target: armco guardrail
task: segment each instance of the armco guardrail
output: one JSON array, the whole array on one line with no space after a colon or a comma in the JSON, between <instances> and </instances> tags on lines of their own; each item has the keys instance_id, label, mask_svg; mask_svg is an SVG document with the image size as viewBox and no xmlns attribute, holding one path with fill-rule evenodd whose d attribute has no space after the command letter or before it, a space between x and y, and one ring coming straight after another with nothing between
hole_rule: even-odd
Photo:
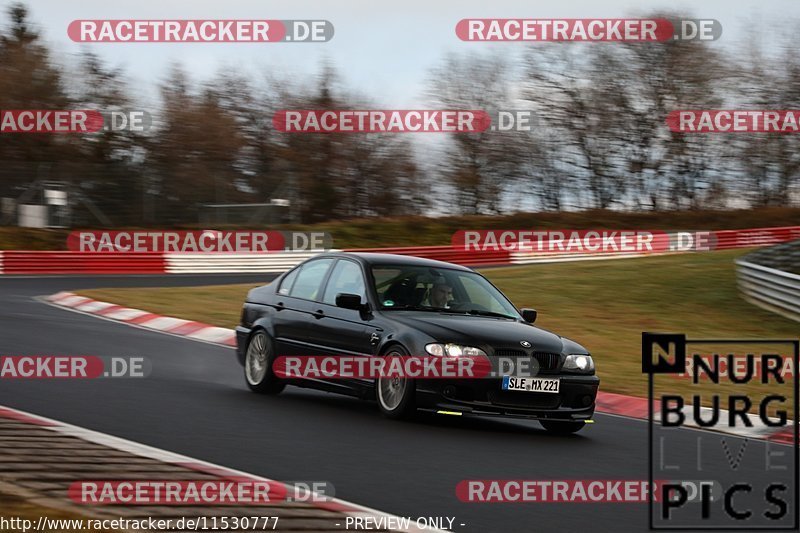
<instances>
[{"instance_id":1,"label":"armco guardrail","mask_svg":"<svg viewBox=\"0 0 800 533\"><path fill-rule=\"evenodd\" d=\"M752 253L736 261L738 286L744 298L755 305L782 315L793 320L800 321L800 274L796 273L800 266L800 241L784 244ZM788 272L782 269L792 269L796 272Z\"/></svg>"},{"instance_id":2,"label":"armco guardrail","mask_svg":"<svg viewBox=\"0 0 800 533\"><path fill-rule=\"evenodd\" d=\"M800 275L800 240L780 244L760 249L750 253L742 259L751 263L781 271Z\"/></svg>"},{"instance_id":3,"label":"armco guardrail","mask_svg":"<svg viewBox=\"0 0 800 533\"><path fill-rule=\"evenodd\" d=\"M755 305L777 313L800 322L800 275L792 274L759 265L743 260L737 260L737 275L739 288L746 299Z\"/></svg>"},{"instance_id":4,"label":"armco guardrail","mask_svg":"<svg viewBox=\"0 0 800 533\"><path fill-rule=\"evenodd\" d=\"M54 275L87 274L177 274L208 273L281 273L320 252L288 252L257 254L183 253L97 253L34 251L6 251L0 253L0 274Z\"/></svg>"},{"instance_id":5,"label":"armco guardrail","mask_svg":"<svg viewBox=\"0 0 800 533\"><path fill-rule=\"evenodd\" d=\"M0 251L0 274L23 274L36 275L59 274L180 274L203 273L280 273L319 252L272 252L263 254L179 253L101 253L57 251ZM547 262L640 257L653 254L549 252L544 254L525 251L494 250L474 251L447 245L441 246L353 249L345 251L375 252L411 255L471 266L493 266ZM800 226L790 227L713 231L711 240L717 250L774 244L800 239Z\"/></svg>"},{"instance_id":6,"label":"armco guardrail","mask_svg":"<svg viewBox=\"0 0 800 533\"><path fill-rule=\"evenodd\" d=\"M0 274L27 274L31 275L64 274L164 274L166 265L163 253L146 253L128 254L55 251L5 251L0 253Z\"/></svg>"}]
</instances>

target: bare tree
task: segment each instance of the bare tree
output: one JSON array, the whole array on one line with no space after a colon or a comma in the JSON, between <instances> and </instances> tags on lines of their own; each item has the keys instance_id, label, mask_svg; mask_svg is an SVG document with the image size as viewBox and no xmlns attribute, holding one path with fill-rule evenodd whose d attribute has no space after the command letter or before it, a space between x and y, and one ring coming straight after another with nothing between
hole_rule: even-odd
<instances>
[{"instance_id":1,"label":"bare tree","mask_svg":"<svg viewBox=\"0 0 800 533\"><path fill-rule=\"evenodd\" d=\"M734 134L728 150L729 157L735 161L741 184L741 196L755 206L786 206L792 203L791 193L800 187L800 140L797 135L777 133ZM777 53L768 55L757 44L757 36L752 32L743 53L734 59L736 75L728 85L735 108L769 109L784 110L800 108L800 62L793 41L791 28L787 28Z\"/></svg>"},{"instance_id":2,"label":"bare tree","mask_svg":"<svg viewBox=\"0 0 800 533\"><path fill-rule=\"evenodd\" d=\"M457 206L463 213L498 213L509 210L503 206L504 196L526 173L522 166L529 154L531 140L518 132L502 132L489 130L479 133L462 133L452 134L440 160L439 173L452 187ZM443 109L484 110L492 114L497 110L514 109L513 78L510 66L499 56L460 56L450 55L432 72L429 93L432 102Z\"/></svg>"},{"instance_id":3,"label":"bare tree","mask_svg":"<svg viewBox=\"0 0 800 533\"><path fill-rule=\"evenodd\" d=\"M664 43L637 43L615 45L555 44L530 47L528 57L525 96L537 108L540 118L553 128L561 142L559 161L562 171L572 179L583 183L588 195L587 201L575 200L585 207L603 208L616 207L630 209L697 206L698 192L716 179L708 160L713 152L709 139L688 140L670 133L664 120L671 110L681 108L706 108L719 101L715 82L724 73L721 59L704 43L668 42Z\"/></svg>"}]
</instances>

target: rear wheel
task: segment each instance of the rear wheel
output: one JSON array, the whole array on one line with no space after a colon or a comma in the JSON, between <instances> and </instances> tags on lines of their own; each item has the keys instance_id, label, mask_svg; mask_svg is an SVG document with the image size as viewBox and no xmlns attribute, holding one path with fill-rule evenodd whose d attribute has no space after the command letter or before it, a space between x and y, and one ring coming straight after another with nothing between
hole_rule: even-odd
<instances>
[{"instance_id":1,"label":"rear wheel","mask_svg":"<svg viewBox=\"0 0 800 533\"><path fill-rule=\"evenodd\" d=\"M413 379L401 377L389 377L385 378L378 378L376 385L376 394L379 407L382 413L389 418L398 419L410 417L416 410L415 403L415 396L416 392L415 383ZM397 346L392 348L384 357L404 357L408 355L401 347Z\"/></svg>"},{"instance_id":2,"label":"rear wheel","mask_svg":"<svg viewBox=\"0 0 800 533\"><path fill-rule=\"evenodd\" d=\"M285 388L286 383L275 376L272 367L274 356L273 343L265 331L259 330L252 335L249 341L245 358L244 371L247 384L250 389L256 392L264 394L278 394Z\"/></svg>"},{"instance_id":3,"label":"rear wheel","mask_svg":"<svg viewBox=\"0 0 800 533\"><path fill-rule=\"evenodd\" d=\"M541 425L549 432L554 434L565 435L575 433L581 430L586 424L582 422L558 421L546 420L540 420Z\"/></svg>"}]
</instances>

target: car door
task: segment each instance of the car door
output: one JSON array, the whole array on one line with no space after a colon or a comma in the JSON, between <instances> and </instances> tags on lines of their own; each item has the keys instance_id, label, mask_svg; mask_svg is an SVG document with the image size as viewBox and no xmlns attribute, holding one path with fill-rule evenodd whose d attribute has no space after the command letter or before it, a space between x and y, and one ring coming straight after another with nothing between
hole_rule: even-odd
<instances>
[{"instance_id":1,"label":"car door","mask_svg":"<svg viewBox=\"0 0 800 533\"><path fill-rule=\"evenodd\" d=\"M358 294L362 299L362 303L368 303L365 277L361 266L357 261L340 258L333 267L329 276L318 308L312 320L313 329L311 340L324 355L375 355L382 329L373 323L372 314L338 307L335 305L336 295L343 293ZM371 380L349 379L344 381L356 386L371 383Z\"/></svg>"},{"instance_id":2,"label":"car door","mask_svg":"<svg viewBox=\"0 0 800 533\"><path fill-rule=\"evenodd\" d=\"M288 275L276 292L275 305L276 310L273 322L276 336L277 350L278 355L311 355L312 351L312 344L309 339L309 335L312 328L310 322L313 318L312 314L318 305L316 301L319 297L330 268L334 261L334 258L322 258L309 261L300 266L290 283Z\"/></svg>"},{"instance_id":3,"label":"car door","mask_svg":"<svg viewBox=\"0 0 800 533\"><path fill-rule=\"evenodd\" d=\"M288 355L296 355L295 349L296 345L291 341L293 328L298 327L294 324L299 320L303 320L295 306L290 298L289 294L294 282L303 266L298 266L285 275L281 280L280 285L276 288L274 298L271 302L271 307L275 310L270 314L274 337L276 354L279 356Z\"/></svg>"}]
</instances>

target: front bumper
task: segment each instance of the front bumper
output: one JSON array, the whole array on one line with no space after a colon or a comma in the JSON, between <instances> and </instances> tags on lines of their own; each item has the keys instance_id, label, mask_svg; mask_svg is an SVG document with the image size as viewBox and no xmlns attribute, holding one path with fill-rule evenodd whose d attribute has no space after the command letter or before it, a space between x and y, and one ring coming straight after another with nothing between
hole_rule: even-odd
<instances>
[{"instance_id":1,"label":"front bumper","mask_svg":"<svg viewBox=\"0 0 800 533\"><path fill-rule=\"evenodd\" d=\"M422 409L447 411L464 414L573 421L588 420L593 416L596 397L600 380L596 375L586 376L567 374L546 375L549 378L557 378L561 380L559 393L545 393L502 390L502 378L469 379L457 380L420 380L416 381L417 391L417 406Z\"/></svg>"}]
</instances>

